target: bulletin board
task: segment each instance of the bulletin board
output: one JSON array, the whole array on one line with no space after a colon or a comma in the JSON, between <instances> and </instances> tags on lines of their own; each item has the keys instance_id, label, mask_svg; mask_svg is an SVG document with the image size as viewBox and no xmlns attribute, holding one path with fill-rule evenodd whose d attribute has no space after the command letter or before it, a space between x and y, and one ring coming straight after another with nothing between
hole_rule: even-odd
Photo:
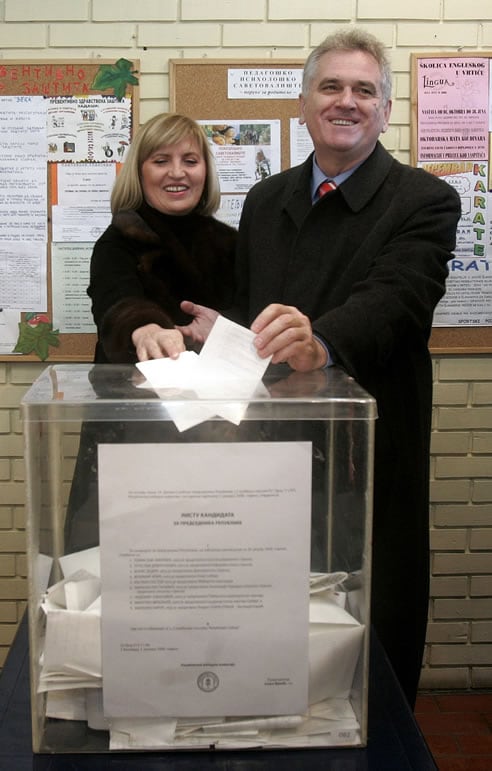
<instances>
[{"instance_id":1,"label":"bulletin board","mask_svg":"<svg viewBox=\"0 0 492 771\"><path fill-rule=\"evenodd\" d=\"M47 103L62 106L71 102L71 109L64 109L76 126L64 142L53 142L50 135L50 121L60 127L58 136L63 136L63 112L61 106L58 114L62 116L57 124L52 114L55 107L48 108L46 137L47 151L46 175L47 197L47 310L33 313L21 311L17 344L11 353L0 353L0 361L93 361L96 338L95 332L64 332L53 324L52 258L53 252L53 208L57 201L57 177L78 161L87 164L102 162L108 167L113 163L115 170L123 160L130 138L138 124L139 96L139 61L121 59L57 60L1 60L0 65L0 97L15 97L14 101L29 102L31 97L44 97ZM89 149L84 157L69 154L84 141ZM2 192L8 194L8 184L3 181ZM94 226L92 242L100 235ZM85 289L81 286L76 290L85 295ZM69 136L75 136L75 142L68 141ZM88 271L88 266L84 262L83 269ZM0 255L3 249L0 239ZM91 149L97 145L97 152Z\"/></svg>"},{"instance_id":2,"label":"bulletin board","mask_svg":"<svg viewBox=\"0 0 492 771\"><path fill-rule=\"evenodd\" d=\"M170 110L185 114L197 120L221 117L244 120L261 118L280 120L281 140L281 160L283 169L290 167L289 121L299 116L299 106L298 97L292 99L271 97L267 99L228 99L228 71L233 68L252 70L275 70L284 75L292 70L303 69L304 61L278 59L256 60L190 59L173 59L169 61L170 83Z\"/></svg>"},{"instance_id":3,"label":"bulletin board","mask_svg":"<svg viewBox=\"0 0 492 771\"><path fill-rule=\"evenodd\" d=\"M492 277L492 53L477 51L464 54L440 52L413 54L411 58L411 163L443 178L457 189L461 197L463 215L458 227L457 246L448 281L446 298L457 305L454 325L433 327L430 343L432 353L443 354L492 353L492 306L490 290Z\"/></svg>"}]
</instances>

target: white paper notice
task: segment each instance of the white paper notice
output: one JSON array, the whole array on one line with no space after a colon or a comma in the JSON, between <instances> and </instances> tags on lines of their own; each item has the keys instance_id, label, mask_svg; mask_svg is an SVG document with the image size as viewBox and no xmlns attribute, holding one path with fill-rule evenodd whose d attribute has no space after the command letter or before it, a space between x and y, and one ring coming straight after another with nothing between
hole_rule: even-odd
<instances>
[{"instance_id":1,"label":"white paper notice","mask_svg":"<svg viewBox=\"0 0 492 771\"><path fill-rule=\"evenodd\" d=\"M106 210L110 208L109 203L110 195L116 176L115 165L111 163L104 163L100 164L62 164L57 168L58 202L63 207L98 207Z\"/></svg>"},{"instance_id":2,"label":"white paper notice","mask_svg":"<svg viewBox=\"0 0 492 771\"><path fill-rule=\"evenodd\" d=\"M300 124L298 118L290 118L290 166L292 167L300 164L304 162L313 150L314 146L310 135L305 124Z\"/></svg>"},{"instance_id":3,"label":"white paper notice","mask_svg":"<svg viewBox=\"0 0 492 771\"><path fill-rule=\"evenodd\" d=\"M0 307L27 312L47 310L46 259L46 243L35 241L2 242L0 252Z\"/></svg>"},{"instance_id":4,"label":"white paper notice","mask_svg":"<svg viewBox=\"0 0 492 771\"><path fill-rule=\"evenodd\" d=\"M47 237L46 130L46 103L42 96L1 96L0 101L0 241L46 241Z\"/></svg>"},{"instance_id":5,"label":"white paper notice","mask_svg":"<svg viewBox=\"0 0 492 771\"><path fill-rule=\"evenodd\" d=\"M89 283L90 261L93 245L89 243L53 243L51 264L52 274L52 290L53 324L62 333L94 333L96 329L91 312L91 302L86 290Z\"/></svg>"},{"instance_id":6,"label":"white paper notice","mask_svg":"<svg viewBox=\"0 0 492 771\"><path fill-rule=\"evenodd\" d=\"M233 99L292 99L297 100L302 88L302 78L303 72L302 68L272 68L229 68L228 73L228 98Z\"/></svg>"},{"instance_id":7,"label":"white paper notice","mask_svg":"<svg viewBox=\"0 0 492 771\"><path fill-rule=\"evenodd\" d=\"M243 195L222 195L221 198L220 206L215 214L215 218L237 229L238 229L243 206L246 197L244 193Z\"/></svg>"},{"instance_id":8,"label":"white paper notice","mask_svg":"<svg viewBox=\"0 0 492 771\"><path fill-rule=\"evenodd\" d=\"M0 309L0 354L11 354L17 342L19 334L19 323L21 319L19 311L13 311L2 309Z\"/></svg>"},{"instance_id":9,"label":"white paper notice","mask_svg":"<svg viewBox=\"0 0 492 771\"><path fill-rule=\"evenodd\" d=\"M52 206L52 220L53 242L94 242L104 231L111 222L110 199L111 192L116 176L116 167L114 163L70 164L57 164L57 205Z\"/></svg>"},{"instance_id":10,"label":"white paper notice","mask_svg":"<svg viewBox=\"0 0 492 771\"><path fill-rule=\"evenodd\" d=\"M54 242L93 242L99 238L109 225L111 221L111 213L108 202L108 208L87 207L65 207L57 205L52 206L52 230Z\"/></svg>"},{"instance_id":11,"label":"white paper notice","mask_svg":"<svg viewBox=\"0 0 492 771\"><path fill-rule=\"evenodd\" d=\"M173 717L301 714L308 708L308 603L311 501L311 446L310 442L99 445L99 495L101 554L104 712L109 717Z\"/></svg>"}]
</instances>

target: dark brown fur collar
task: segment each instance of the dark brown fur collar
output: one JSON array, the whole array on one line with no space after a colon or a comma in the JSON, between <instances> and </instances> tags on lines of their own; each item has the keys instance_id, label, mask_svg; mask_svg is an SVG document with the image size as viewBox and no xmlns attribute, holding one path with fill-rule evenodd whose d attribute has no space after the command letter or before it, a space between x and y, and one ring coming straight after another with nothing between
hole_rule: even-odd
<instances>
[{"instance_id":1,"label":"dark brown fur collar","mask_svg":"<svg viewBox=\"0 0 492 771\"><path fill-rule=\"evenodd\" d=\"M113 226L119 230L125 237L134 240L153 245L159 244L159 236L152 230L139 213L133 210L122 210L115 214L112 221Z\"/></svg>"}]
</instances>

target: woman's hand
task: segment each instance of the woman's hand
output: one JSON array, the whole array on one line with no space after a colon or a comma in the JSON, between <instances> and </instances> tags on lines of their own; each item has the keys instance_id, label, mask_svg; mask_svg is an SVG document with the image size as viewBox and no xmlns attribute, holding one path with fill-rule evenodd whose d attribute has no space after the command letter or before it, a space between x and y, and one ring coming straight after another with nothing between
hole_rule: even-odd
<instances>
[{"instance_id":1,"label":"woman's hand","mask_svg":"<svg viewBox=\"0 0 492 771\"><path fill-rule=\"evenodd\" d=\"M132 334L132 341L135 347L138 360L143 361L165 357L177 359L180 353L186 350L184 343L183 336L177 329L165 329L156 324L152 323L135 329Z\"/></svg>"},{"instance_id":2,"label":"woman's hand","mask_svg":"<svg viewBox=\"0 0 492 771\"><path fill-rule=\"evenodd\" d=\"M183 301L180 305L181 309L187 314L194 317L192 322L185 326L177 326L176 329L180 331L183 335L190 338L194 343L203 343L207 338L213 325L220 314L216 311L210 308L193 303L189 301Z\"/></svg>"}]
</instances>

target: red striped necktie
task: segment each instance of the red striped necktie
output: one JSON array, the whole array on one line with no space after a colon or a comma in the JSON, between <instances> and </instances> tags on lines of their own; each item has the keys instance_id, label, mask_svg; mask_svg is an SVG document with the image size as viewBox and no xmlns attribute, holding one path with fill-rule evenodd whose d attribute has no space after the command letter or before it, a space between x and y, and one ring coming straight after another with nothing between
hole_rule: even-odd
<instances>
[{"instance_id":1,"label":"red striped necktie","mask_svg":"<svg viewBox=\"0 0 492 771\"><path fill-rule=\"evenodd\" d=\"M318 193L320 198L321 197L323 196L327 193L336 189L336 183L333 181L331 181L326 180L320 184L318 188Z\"/></svg>"}]
</instances>

